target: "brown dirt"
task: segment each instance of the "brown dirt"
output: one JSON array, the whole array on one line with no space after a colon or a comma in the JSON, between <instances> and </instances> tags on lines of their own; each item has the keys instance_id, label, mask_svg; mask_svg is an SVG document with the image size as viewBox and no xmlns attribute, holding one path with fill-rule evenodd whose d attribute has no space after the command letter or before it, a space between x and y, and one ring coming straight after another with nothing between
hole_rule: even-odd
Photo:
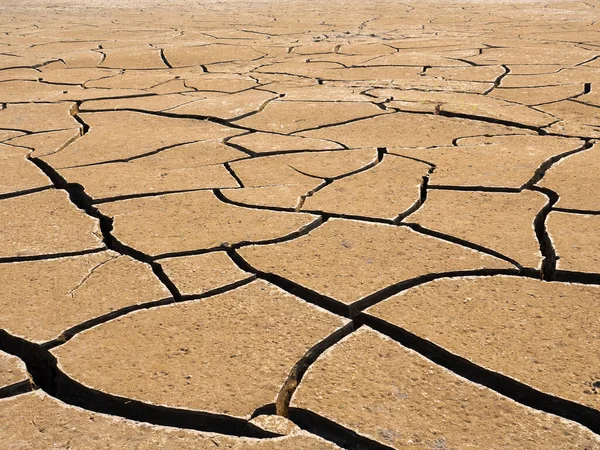
<instances>
[{"instance_id":1,"label":"brown dirt","mask_svg":"<svg viewBox=\"0 0 600 450\"><path fill-rule=\"evenodd\" d=\"M600 160L600 0L491 0L326 1L138 0L1 0L0 13L0 443L6 449L200 448L309 450L350 449L600 449L600 308L600 203L598 199Z\"/></svg>"}]
</instances>

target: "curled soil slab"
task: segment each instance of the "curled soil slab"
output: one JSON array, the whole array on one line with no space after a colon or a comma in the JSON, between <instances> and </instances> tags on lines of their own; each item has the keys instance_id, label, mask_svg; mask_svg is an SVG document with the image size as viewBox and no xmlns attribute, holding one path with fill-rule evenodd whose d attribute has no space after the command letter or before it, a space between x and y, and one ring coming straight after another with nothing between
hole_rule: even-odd
<instances>
[{"instance_id":1,"label":"curled soil slab","mask_svg":"<svg viewBox=\"0 0 600 450\"><path fill-rule=\"evenodd\" d=\"M257 132L233 137L229 141L229 143L240 146L255 153L280 152L320 150L342 149L340 145L330 141L324 140L305 138L298 136L291 136Z\"/></svg>"},{"instance_id":2,"label":"curled soil slab","mask_svg":"<svg viewBox=\"0 0 600 450\"><path fill-rule=\"evenodd\" d=\"M200 295L250 279L253 275L240 269L227 255L225 252L213 252L204 254L172 258L168 258L160 260L160 264L171 281L175 284L182 296L189 296Z\"/></svg>"},{"instance_id":3,"label":"curled soil slab","mask_svg":"<svg viewBox=\"0 0 600 450\"><path fill-rule=\"evenodd\" d=\"M424 177L428 174L429 166L423 163L390 155L386 155L380 163L368 169L334 182L308 197L305 202L302 209L309 211L321 211L343 215L381 218L393 220L398 216L407 212L420 203L421 189Z\"/></svg>"},{"instance_id":4,"label":"curled soil slab","mask_svg":"<svg viewBox=\"0 0 600 450\"><path fill-rule=\"evenodd\" d=\"M598 274L600 270L600 215L573 214L558 212L551 212L547 219L547 229L558 256L557 270L581 273L591 273Z\"/></svg>"},{"instance_id":5,"label":"curled soil slab","mask_svg":"<svg viewBox=\"0 0 600 450\"><path fill-rule=\"evenodd\" d=\"M19 147L24 147L31 151L30 157L37 158L51 154L61 150L81 136L82 130L79 128L74 128L70 129L47 132L43 132L16 137L10 140L7 144Z\"/></svg>"},{"instance_id":6,"label":"curled soil slab","mask_svg":"<svg viewBox=\"0 0 600 450\"><path fill-rule=\"evenodd\" d=\"M267 105L264 110L256 115L234 122L239 125L259 130L286 134L354 120L384 114L381 109L369 102L353 103L350 109L346 103L332 102L297 102L275 101Z\"/></svg>"},{"instance_id":7,"label":"curled soil slab","mask_svg":"<svg viewBox=\"0 0 600 450\"><path fill-rule=\"evenodd\" d=\"M185 193L118 201L99 205L100 212L114 219L114 236L122 243L146 254L156 256L182 252L205 250L245 243L277 240L296 233L319 219L312 215L250 209L233 206L219 201L209 190Z\"/></svg>"},{"instance_id":8,"label":"curled soil slab","mask_svg":"<svg viewBox=\"0 0 600 450\"><path fill-rule=\"evenodd\" d=\"M312 347L344 325L344 320L332 314L308 304L263 281L256 281L234 291L202 300L136 312L81 333L64 345L53 350L58 360L59 368L69 376L89 387L111 394L163 405L249 418L258 407L274 401L289 372L299 359Z\"/></svg>"},{"instance_id":9,"label":"curled soil slab","mask_svg":"<svg viewBox=\"0 0 600 450\"><path fill-rule=\"evenodd\" d=\"M5 288L0 293L0 306L3 312L0 318L0 328L14 335L35 343L42 343L59 338L63 332L67 332L63 339L89 321L135 305L153 302L170 297L170 293L160 282L148 265L111 251L105 251L100 253L44 260L19 262L10 264L0 264L0 282Z\"/></svg>"},{"instance_id":10,"label":"curled soil slab","mask_svg":"<svg viewBox=\"0 0 600 450\"><path fill-rule=\"evenodd\" d=\"M95 164L138 156L176 145L188 143L202 140L223 138L236 133L229 128L213 123L201 120L181 119L127 111L82 113L81 118L89 127L89 131L70 146L59 152L42 158L46 163L54 167L59 168ZM98 152L97 148L102 148L102 152Z\"/></svg>"},{"instance_id":11,"label":"curled soil slab","mask_svg":"<svg viewBox=\"0 0 600 450\"><path fill-rule=\"evenodd\" d=\"M433 164L435 168L429 178L429 185L468 188L505 188L518 189L525 185L548 162L581 147L583 143L581 140L550 136L537 136L515 135L513 136L500 136L469 138L460 139L457 146L440 147L427 149L421 148L390 148L389 153L417 159Z\"/></svg>"},{"instance_id":12,"label":"curled soil slab","mask_svg":"<svg viewBox=\"0 0 600 450\"><path fill-rule=\"evenodd\" d=\"M0 245L0 259L21 258L28 258L45 255L57 255L95 250L103 247L98 221L88 216L71 203L66 192L53 189L6 199L0 201L0 219L4 225L3 239Z\"/></svg>"},{"instance_id":13,"label":"curled soil slab","mask_svg":"<svg viewBox=\"0 0 600 450\"><path fill-rule=\"evenodd\" d=\"M396 113L352 122L347 124L335 125L312 131L304 132L300 134L307 137L333 140L354 148L367 147L430 146L439 145L450 145L453 139L466 136L522 133L523 129L509 127L492 123L471 121L459 118L443 117L426 114Z\"/></svg>"},{"instance_id":14,"label":"curled soil slab","mask_svg":"<svg viewBox=\"0 0 600 450\"><path fill-rule=\"evenodd\" d=\"M588 150L574 154L560 161L547 171L546 175L538 184L556 192L559 197L556 207L585 211L591 211L600 212L600 201L598 197L598 192L600 188L600 181L597 174L600 169L600 148L597 144Z\"/></svg>"},{"instance_id":15,"label":"curled soil slab","mask_svg":"<svg viewBox=\"0 0 600 450\"><path fill-rule=\"evenodd\" d=\"M220 447L233 450L334 450L338 447L306 432L301 432L285 437L265 440L259 439L239 438L162 426L151 425L88 411L68 405L42 392L39 391L6 399L0 401L0 416L3 426L0 430L0 438L4 442L15 442L24 448L42 450L67 441L71 447L94 450L131 448L136 449L175 450L185 448L207 449Z\"/></svg>"},{"instance_id":16,"label":"curled soil slab","mask_svg":"<svg viewBox=\"0 0 600 450\"><path fill-rule=\"evenodd\" d=\"M535 218L548 202L547 198L539 192L525 191L519 193L430 190L426 201L418 211L406 218L405 222L417 224L427 229L455 237L496 251L527 267L540 268L542 256L534 227Z\"/></svg>"},{"instance_id":17,"label":"curled soil slab","mask_svg":"<svg viewBox=\"0 0 600 450\"><path fill-rule=\"evenodd\" d=\"M42 171L33 164L27 160L30 150L14 147L8 145L0 144L0 198L25 193L41 190L51 186L52 184Z\"/></svg>"},{"instance_id":18,"label":"curled soil slab","mask_svg":"<svg viewBox=\"0 0 600 450\"><path fill-rule=\"evenodd\" d=\"M509 276L493 276L436 280L407 290L367 310L368 314L433 343L452 353L495 372L499 372L545 393L575 402L600 411L600 396L594 385L600 378L600 353L589 338L600 333L599 323L588 312L595 309L600 299L600 287L570 283L566 284ZM581 328L587 331L583 334L576 332ZM424 310L428 311L426 317L420 313Z\"/></svg>"},{"instance_id":19,"label":"curled soil slab","mask_svg":"<svg viewBox=\"0 0 600 450\"><path fill-rule=\"evenodd\" d=\"M8 394L11 389L16 391L16 387L20 385L26 385L31 386L25 364L18 358L4 352L0 351L0 398L6 396L2 394Z\"/></svg>"},{"instance_id":20,"label":"curled soil slab","mask_svg":"<svg viewBox=\"0 0 600 450\"><path fill-rule=\"evenodd\" d=\"M4 109L0 110L0 128L34 133L48 131L71 129L79 129L79 125L70 113L74 104L67 102L41 104L12 104Z\"/></svg>"},{"instance_id":21,"label":"curled soil slab","mask_svg":"<svg viewBox=\"0 0 600 450\"><path fill-rule=\"evenodd\" d=\"M308 234L292 241L276 244L246 247L238 252L253 267L265 273L272 273L330 297L346 305L350 305L392 285L444 272L510 268L510 264L496 258L435 238L420 234L407 228L352 220L332 219ZM426 260L422 255L428 255Z\"/></svg>"},{"instance_id":22,"label":"curled soil slab","mask_svg":"<svg viewBox=\"0 0 600 450\"><path fill-rule=\"evenodd\" d=\"M349 430L385 446L372 448L404 448L408 446L425 449L438 448L475 448L483 446L490 449L512 448L543 449L565 446L580 449L598 448L600 441L597 436L575 423L522 406L486 388L476 385L441 368L423 357L373 330L364 328L331 348L308 370L293 399L290 416L298 422L312 422L334 421Z\"/></svg>"},{"instance_id":23,"label":"curled soil slab","mask_svg":"<svg viewBox=\"0 0 600 450\"><path fill-rule=\"evenodd\" d=\"M196 162L193 158L186 159L187 154L193 152L197 154L201 152L202 142L173 148L161 153L125 162L118 162L56 170L69 183L85 186L87 194L95 201L108 201L123 197L131 197L172 192L220 188L233 188L239 185L225 167L219 164L206 164L201 161ZM218 149L213 146L208 145L215 153Z\"/></svg>"}]
</instances>

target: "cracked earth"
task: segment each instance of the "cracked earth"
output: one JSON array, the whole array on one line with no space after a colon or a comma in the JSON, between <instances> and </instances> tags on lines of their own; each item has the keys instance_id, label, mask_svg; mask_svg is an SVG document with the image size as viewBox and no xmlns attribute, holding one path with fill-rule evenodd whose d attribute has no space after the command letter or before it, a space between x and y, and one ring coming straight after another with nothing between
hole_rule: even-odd
<instances>
[{"instance_id":1,"label":"cracked earth","mask_svg":"<svg viewBox=\"0 0 600 450\"><path fill-rule=\"evenodd\" d=\"M285 2L185 2L73 0L3 0L0 10L0 447L8 449L228 449L243 450L426 449L600 449L600 1L527 1Z\"/></svg>"}]
</instances>

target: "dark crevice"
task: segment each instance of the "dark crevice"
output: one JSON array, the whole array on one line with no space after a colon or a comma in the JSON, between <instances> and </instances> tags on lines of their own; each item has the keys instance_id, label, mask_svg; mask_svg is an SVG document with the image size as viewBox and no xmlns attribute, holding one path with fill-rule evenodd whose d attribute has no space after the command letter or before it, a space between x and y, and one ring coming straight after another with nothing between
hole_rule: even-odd
<instances>
[{"instance_id":1,"label":"dark crevice","mask_svg":"<svg viewBox=\"0 0 600 450\"><path fill-rule=\"evenodd\" d=\"M258 279L262 279L303 300L327 310L335 314L350 318L350 307L332 298L305 287L278 275L273 273L264 272L253 267L234 249L229 249L227 252L229 256L238 267L247 272L254 274Z\"/></svg>"},{"instance_id":2,"label":"dark crevice","mask_svg":"<svg viewBox=\"0 0 600 450\"><path fill-rule=\"evenodd\" d=\"M403 291L421 284L442 278L457 278L471 276L510 275L517 275L526 276L532 278L539 278L537 271L524 269L520 271L516 269L473 269L471 270L452 271L437 273L431 273L419 276L390 285L353 303L350 307L350 317L354 318L364 310Z\"/></svg>"},{"instance_id":3,"label":"dark crevice","mask_svg":"<svg viewBox=\"0 0 600 450\"><path fill-rule=\"evenodd\" d=\"M567 213L577 214L592 215L600 215L600 211L598 210L586 210L576 209L557 207L553 207L552 210L555 211Z\"/></svg>"},{"instance_id":4,"label":"dark crevice","mask_svg":"<svg viewBox=\"0 0 600 450\"><path fill-rule=\"evenodd\" d=\"M251 415L251 419L253 419L259 416L264 415L276 415L276 407L275 403L270 403L265 405L264 405L257 408Z\"/></svg>"},{"instance_id":5,"label":"dark crevice","mask_svg":"<svg viewBox=\"0 0 600 450\"><path fill-rule=\"evenodd\" d=\"M155 405L102 392L85 386L68 376L58 368L56 358L48 350L0 330L0 349L19 358L25 363L34 383L48 394L68 404L96 412L161 426L168 426L201 431L221 433L229 435L262 438L270 438L280 436L261 429L243 419L224 415Z\"/></svg>"},{"instance_id":6,"label":"dark crevice","mask_svg":"<svg viewBox=\"0 0 600 450\"><path fill-rule=\"evenodd\" d=\"M394 447L390 447L355 432L333 421L306 409L301 408L291 407L289 410L289 418L300 427L305 430L337 445L346 450L394 450Z\"/></svg>"},{"instance_id":7,"label":"dark crevice","mask_svg":"<svg viewBox=\"0 0 600 450\"><path fill-rule=\"evenodd\" d=\"M577 422L596 433L600 433L600 411L537 390L512 378L482 367L460 356L453 354L434 343L418 336L400 327L391 324L381 319L363 313L356 319L359 323L370 327L398 342L402 345L415 351L431 361L470 381L493 390L521 404Z\"/></svg>"},{"instance_id":8,"label":"dark crevice","mask_svg":"<svg viewBox=\"0 0 600 450\"><path fill-rule=\"evenodd\" d=\"M224 139L223 141L224 145L225 145L229 147L242 152L250 156L250 157L254 157L257 156L257 153L242 146L231 142L230 143L231 139L232 139L236 137L245 136L249 134L252 134L254 132L249 132L239 135L231 136Z\"/></svg>"},{"instance_id":9,"label":"dark crevice","mask_svg":"<svg viewBox=\"0 0 600 450\"><path fill-rule=\"evenodd\" d=\"M244 186L243 182L232 168L229 162L227 162L223 164L226 169L229 173L235 180L238 184L240 188L244 188Z\"/></svg>"},{"instance_id":10,"label":"dark crevice","mask_svg":"<svg viewBox=\"0 0 600 450\"><path fill-rule=\"evenodd\" d=\"M390 108L397 113L408 114L433 115L437 115L450 118L454 118L491 123L508 127L524 129L534 131L540 135L544 135L549 134L541 127L535 126L513 121L477 115L447 111L441 109L437 109L433 112L412 110L408 111L401 110L397 108ZM453 139L453 146L455 141L463 137ZM502 135L508 135L507 133Z\"/></svg>"},{"instance_id":11,"label":"dark crevice","mask_svg":"<svg viewBox=\"0 0 600 450\"><path fill-rule=\"evenodd\" d=\"M429 184L429 180L431 175L435 171L436 167L435 165L422 161L417 162L422 162L430 166L428 170L428 174L422 177L422 182L420 188L420 193L419 197L415 203L405 211L399 214L393 221L394 224L399 224L403 220L420 209L427 199L427 193ZM398 157L404 158L402 155ZM408 159L415 159L411 158L405 158Z\"/></svg>"},{"instance_id":12,"label":"dark crevice","mask_svg":"<svg viewBox=\"0 0 600 450\"><path fill-rule=\"evenodd\" d=\"M533 224L536 236L539 243L539 248L543 258L541 269L541 275L543 280L549 281L554 280L557 263L557 255L546 227L546 221L554 205L559 199L558 194L547 188L533 186L527 189L544 194L548 199L546 205L539 211L534 220Z\"/></svg>"},{"instance_id":13,"label":"dark crevice","mask_svg":"<svg viewBox=\"0 0 600 450\"><path fill-rule=\"evenodd\" d=\"M433 237L465 247L498 258L511 264L520 270L523 268L517 261L490 248L447 234L426 228L417 223L403 223L400 224L408 227L414 231L421 234Z\"/></svg>"},{"instance_id":14,"label":"dark crevice","mask_svg":"<svg viewBox=\"0 0 600 450\"><path fill-rule=\"evenodd\" d=\"M248 246L269 245L269 244L280 243L295 239L308 233L321 225L325 221L321 216L317 216L313 221L297 230L291 232L286 235L257 241L241 241L233 244L225 243L215 247L200 249L175 252L164 253L156 255L152 258L152 261L173 257L188 256L196 255L218 251L225 251L231 249L236 249ZM247 206L242 204L238 205L223 197L220 191L217 189L214 191L217 198L225 203L244 208L255 209L265 209L271 211L276 211L281 212L281 210ZM282 212L293 212L295 211L286 209Z\"/></svg>"},{"instance_id":15,"label":"dark crevice","mask_svg":"<svg viewBox=\"0 0 600 450\"><path fill-rule=\"evenodd\" d=\"M321 214L324 219L335 218L353 220L369 223L391 225L395 225L393 219L389 219L356 215L339 213L327 212L322 211L318 210L310 210L306 209L301 211L305 213L316 214Z\"/></svg>"},{"instance_id":16,"label":"dark crevice","mask_svg":"<svg viewBox=\"0 0 600 450\"><path fill-rule=\"evenodd\" d=\"M89 132L90 126L80 117L79 112L79 108L82 102L80 101L79 101L75 103L75 105L71 110L71 114L74 119L81 125L82 129L82 135L84 135Z\"/></svg>"},{"instance_id":17,"label":"dark crevice","mask_svg":"<svg viewBox=\"0 0 600 450\"><path fill-rule=\"evenodd\" d=\"M239 121L246 118L251 117L262 112L266 108L268 104L275 100L285 97L286 94L279 94L275 92L253 88L253 89L265 92L269 92L277 95L266 100L261 104L257 110L252 111L233 117L225 119L230 122L234 122Z\"/></svg>"},{"instance_id":18,"label":"dark crevice","mask_svg":"<svg viewBox=\"0 0 600 450\"><path fill-rule=\"evenodd\" d=\"M227 198L223 192L223 189L214 189L213 191L216 197L221 201L230 205L245 208L252 209L265 210L279 212L296 212L293 208L272 206L268 206L247 204L240 202L235 201Z\"/></svg>"},{"instance_id":19,"label":"dark crevice","mask_svg":"<svg viewBox=\"0 0 600 450\"><path fill-rule=\"evenodd\" d=\"M160 49L160 58L167 68L172 69L173 67L168 61L164 53L164 49ZM171 81L170 79L169 81Z\"/></svg>"},{"instance_id":20,"label":"dark crevice","mask_svg":"<svg viewBox=\"0 0 600 450\"><path fill-rule=\"evenodd\" d=\"M364 166L354 170L334 177L326 178L316 177L325 181L299 198L299 202L294 211L298 211L301 210L307 198L311 197L318 192L331 184L335 181L355 175L366 171L378 165L382 161L384 156L387 152L387 148L377 148L377 158ZM320 211L315 212L313 211L314 214L327 214ZM302 212L308 212L310 211L304 210Z\"/></svg>"},{"instance_id":21,"label":"dark crevice","mask_svg":"<svg viewBox=\"0 0 600 450\"><path fill-rule=\"evenodd\" d=\"M316 360L325 351L330 348L355 330L355 326L353 322L349 322L309 349L295 365L290 372L285 382L279 392L276 401L276 414L285 417L289 417L289 408L290 402L306 371Z\"/></svg>"},{"instance_id":22,"label":"dark crevice","mask_svg":"<svg viewBox=\"0 0 600 450\"><path fill-rule=\"evenodd\" d=\"M70 252L64 252L52 254L29 255L17 256L4 257L0 257L0 264L9 263L23 262L45 260L56 259L68 257L85 255L90 254L106 251L106 247L102 246L97 248Z\"/></svg>"},{"instance_id":23,"label":"dark crevice","mask_svg":"<svg viewBox=\"0 0 600 450\"><path fill-rule=\"evenodd\" d=\"M21 196L39 192L50 189L54 188L53 187L48 185L49 186L42 186L34 188L26 189L18 191L1 194L0 195L0 200L2 200ZM11 144L6 144L9 145Z\"/></svg>"},{"instance_id":24,"label":"dark crevice","mask_svg":"<svg viewBox=\"0 0 600 450\"><path fill-rule=\"evenodd\" d=\"M577 64L575 64L575 67L584 65L597 60L600 59L600 55L597 55L595 56Z\"/></svg>"},{"instance_id":25,"label":"dark crevice","mask_svg":"<svg viewBox=\"0 0 600 450\"><path fill-rule=\"evenodd\" d=\"M519 128L534 131L541 135L545 134L543 130L539 127L528 125L513 121L494 118L483 116L459 113L455 112L451 112L440 110L438 114L441 116L464 119L491 123L499 125L503 125L509 127Z\"/></svg>"},{"instance_id":26,"label":"dark crevice","mask_svg":"<svg viewBox=\"0 0 600 450\"><path fill-rule=\"evenodd\" d=\"M555 273L554 280L560 282L576 283L585 284L600 285L600 273L592 273L569 271L557 269Z\"/></svg>"},{"instance_id":27,"label":"dark crevice","mask_svg":"<svg viewBox=\"0 0 600 450\"><path fill-rule=\"evenodd\" d=\"M453 190L457 191L480 192L485 192L508 193L520 193L522 189L520 188L503 187L481 186L466 186L444 185L429 185L429 189L436 190Z\"/></svg>"},{"instance_id":28,"label":"dark crevice","mask_svg":"<svg viewBox=\"0 0 600 450\"><path fill-rule=\"evenodd\" d=\"M35 385L29 380L25 380L20 382L16 383L0 388L0 399L14 396L30 392L35 389Z\"/></svg>"},{"instance_id":29,"label":"dark crevice","mask_svg":"<svg viewBox=\"0 0 600 450\"><path fill-rule=\"evenodd\" d=\"M592 140L588 139L584 139L584 144L577 148L554 156L545 161L537 168L533 175L522 187L522 189L526 188L530 188L538 182L544 177L546 173L554 164L563 159L569 156L586 150L591 148L594 144Z\"/></svg>"},{"instance_id":30,"label":"dark crevice","mask_svg":"<svg viewBox=\"0 0 600 450\"><path fill-rule=\"evenodd\" d=\"M300 149L280 150L266 151L258 153L252 153L256 157L262 157L283 155L292 154L311 153L334 152L339 152L349 150L355 150L344 146L342 148L310 149ZM235 144L231 144L232 148L239 149Z\"/></svg>"},{"instance_id":31,"label":"dark crevice","mask_svg":"<svg viewBox=\"0 0 600 450\"><path fill-rule=\"evenodd\" d=\"M500 87L502 81L506 76L510 74L511 70L510 69L507 65L503 64L502 66L504 70L504 72L495 79L493 83L493 86L488 89L481 94L483 95L487 95L497 88Z\"/></svg>"},{"instance_id":32,"label":"dark crevice","mask_svg":"<svg viewBox=\"0 0 600 450\"><path fill-rule=\"evenodd\" d=\"M526 135L522 133L518 133L514 132L516 133L512 133L492 134L483 134L477 135L463 136L455 138L451 141L452 146L460 146L459 141L463 139L466 139L476 137L485 137L492 138L500 136L522 136Z\"/></svg>"}]
</instances>

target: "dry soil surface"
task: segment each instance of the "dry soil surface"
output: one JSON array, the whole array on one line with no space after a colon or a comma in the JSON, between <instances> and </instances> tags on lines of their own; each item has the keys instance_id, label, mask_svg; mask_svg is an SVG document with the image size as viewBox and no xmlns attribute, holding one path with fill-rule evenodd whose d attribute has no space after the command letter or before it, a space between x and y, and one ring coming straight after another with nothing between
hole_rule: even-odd
<instances>
[{"instance_id":1,"label":"dry soil surface","mask_svg":"<svg viewBox=\"0 0 600 450\"><path fill-rule=\"evenodd\" d=\"M92 449L368 450L557 449L600 450L600 1L474 0L341 1L271 0L250 1L66 0L1 0L0 13L0 447L8 449Z\"/></svg>"}]
</instances>

